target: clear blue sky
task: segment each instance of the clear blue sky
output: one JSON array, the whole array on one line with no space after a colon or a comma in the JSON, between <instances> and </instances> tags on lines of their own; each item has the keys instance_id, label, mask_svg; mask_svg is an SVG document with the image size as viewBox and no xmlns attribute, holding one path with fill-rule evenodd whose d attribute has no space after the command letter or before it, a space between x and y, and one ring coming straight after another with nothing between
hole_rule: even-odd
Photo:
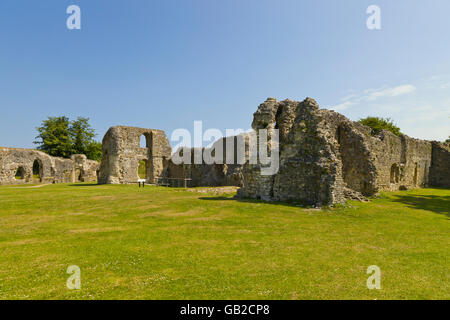
<instances>
[{"instance_id":1,"label":"clear blue sky","mask_svg":"<svg viewBox=\"0 0 450 320\"><path fill-rule=\"evenodd\" d=\"M33 147L36 126L48 116L88 116L101 139L109 126L126 125L162 129L169 134L176 128L192 129L194 120L203 120L205 128L250 128L253 112L267 97L286 98L301 100L308 96L315 98L323 108L334 108L354 120L369 115L391 116L404 132L413 137L444 140L450 133L450 0L421 1L403 0L320 0L113 0L1 0L0 5L0 146L15 147ZM381 7L382 30L372 32L366 28L366 8L373 3ZM82 30L66 29L66 8L72 4L80 5L82 12Z\"/></svg>"}]
</instances>

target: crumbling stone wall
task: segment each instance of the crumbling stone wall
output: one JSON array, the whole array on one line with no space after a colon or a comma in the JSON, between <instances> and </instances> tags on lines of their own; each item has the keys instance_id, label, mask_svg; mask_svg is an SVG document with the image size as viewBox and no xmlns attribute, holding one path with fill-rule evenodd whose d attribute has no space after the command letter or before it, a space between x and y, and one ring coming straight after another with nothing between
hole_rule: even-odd
<instances>
[{"instance_id":1,"label":"crumbling stone wall","mask_svg":"<svg viewBox=\"0 0 450 320\"><path fill-rule=\"evenodd\" d=\"M254 130L275 128L280 130L280 165L278 173L272 176L261 176L261 164L251 164L247 162L242 169L244 186L238 191L238 196L277 201L298 201L313 205L328 205L342 202L346 199L359 199L376 194L379 190L397 190L427 186L431 182L435 185L447 185L449 177L448 149L442 148L441 144L414 139L403 135L397 136L385 130L377 136L371 136L369 128L359 123L354 122L331 110L321 109L313 99L308 98L301 102L287 100L279 102L273 98L268 98L255 112L252 126Z\"/></svg>"},{"instance_id":2,"label":"crumbling stone wall","mask_svg":"<svg viewBox=\"0 0 450 320\"><path fill-rule=\"evenodd\" d=\"M237 196L274 201L297 201L317 206L341 203L348 199L364 199L382 190L399 190L433 185L449 187L449 148L443 144L413 139L404 135L397 136L385 130L376 136L371 136L371 129L359 123L351 121L342 115L331 110L320 109L316 101L308 98L301 102L289 100L279 102L272 97L259 106L254 115L252 126L255 133L220 139L209 149L185 149L181 151L189 154L192 163L175 164L169 143L163 131L128 127L111 127L103 139L103 158L100 168L99 183L135 183L138 178L137 170L141 160L147 161L147 183L156 183L159 178L178 179L191 178L190 186L241 186ZM257 142L260 129L279 129L279 171L273 175L261 175L261 169L270 165L250 162L250 137L255 135ZM208 164L204 160L199 164L195 163L195 154L213 150L222 143L223 149L223 159L220 163ZM245 151L243 159L237 159L237 139L243 140ZM147 136L147 148L140 148L139 142L142 135ZM227 139L234 139L234 151L227 150ZM234 153L234 164L227 164L227 157Z\"/></svg>"},{"instance_id":3,"label":"crumbling stone wall","mask_svg":"<svg viewBox=\"0 0 450 320\"><path fill-rule=\"evenodd\" d=\"M239 136L221 139L214 143L213 147L223 143L223 158L221 163L208 164L203 161L195 165L195 148L184 148L178 151L181 155L183 151L190 154L190 163L175 164L172 160L171 149L169 142L164 132L159 130L120 126L110 128L104 136L102 145L103 155L99 175L99 184L122 184L135 183L139 180L138 173L139 162L143 160L147 162L147 170L146 177L147 183L153 184L160 183L176 186L184 186L184 179L192 179L186 183L188 187L209 186L242 186L242 168L243 160L238 164L236 160L233 164L226 164L227 150L227 139L234 139L235 143L234 157L237 161L237 149L239 139L245 143L245 139ZM146 137L147 144L145 149L140 147L140 140L142 135ZM199 149L201 155L206 149Z\"/></svg>"},{"instance_id":4,"label":"crumbling stone wall","mask_svg":"<svg viewBox=\"0 0 450 320\"><path fill-rule=\"evenodd\" d=\"M171 148L164 131L159 130L120 126L109 128L102 141L103 158L100 166L99 179L99 183L104 184L120 184L135 183L139 180L138 171L139 162L143 160L146 161L146 179L148 183L156 183L158 178L164 176L167 166L166 164L171 155ZM141 149L140 142L142 136L146 137L146 147Z\"/></svg>"},{"instance_id":5,"label":"crumbling stone wall","mask_svg":"<svg viewBox=\"0 0 450 320\"><path fill-rule=\"evenodd\" d=\"M432 163L430 171L430 184L439 187L450 188L450 143L443 144L445 143L432 142Z\"/></svg>"},{"instance_id":6,"label":"crumbling stone wall","mask_svg":"<svg viewBox=\"0 0 450 320\"><path fill-rule=\"evenodd\" d=\"M97 182L100 165L100 163L96 161L87 159L86 155L82 154L76 154L71 156L71 159L73 162L75 173L75 177L74 175L75 182L91 182L95 181Z\"/></svg>"},{"instance_id":7,"label":"crumbling stone wall","mask_svg":"<svg viewBox=\"0 0 450 320\"><path fill-rule=\"evenodd\" d=\"M378 136L373 138L369 138L370 144L370 148L376 156L374 163L377 170L377 184L381 190L392 190L407 189L419 187L425 187L429 185L429 175L432 159L432 142L413 139L404 135L397 136L388 131L384 131Z\"/></svg>"},{"instance_id":8,"label":"crumbling stone wall","mask_svg":"<svg viewBox=\"0 0 450 320\"><path fill-rule=\"evenodd\" d=\"M167 177L171 178L180 179L187 178L191 179L188 184L191 187L224 186L243 186L242 166L248 156L248 140L245 134L241 135L223 138L215 142L212 147L208 149L204 148L185 148L175 151L181 155L186 151L190 156L190 164L174 164L171 160L168 163ZM213 164L206 164L202 156L202 163L195 164L195 152L202 154L206 152L215 156L214 151L222 143L223 154L222 159ZM244 151L241 161L238 161L238 150L239 145L238 141L242 142ZM227 140L233 140L234 151L227 151ZM227 155L230 155L231 160L227 161Z\"/></svg>"},{"instance_id":9,"label":"crumbling stone wall","mask_svg":"<svg viewBox=\"0 0 450 320\"><path fill-rule=\"evenodd\" d=\"M252 126L258 135L259 129L269 129L274 128L280 130L280 164L278 173L272 176L264 176L260 174L261 164L245 164L243 169L244 187L240 189L238 195L242 197L248 197L266 200L285 201L293 200L313 204L341 202L344 198L340 176L341 166L333 146L330 140L335 138L329 132L326 121L322 119L317 103L312 99L307 99L301 103L287 100L280 103L270 97L266 102L260 105L254 116Z\"/></svg>"},{"instance_id":10,"label":"crumbling stone wall","mask_svg":"<svg viewBox=\"0 0 450 320\"><path fill-rule=\"evenodd\" d=\"M88 182L97 180L97 171L99 167L99 162L88 160L85 155L73 155L71 159L67 159L52 157L45 153L37 150L14 148L0 148L0 185L26 184L29 183L71 183L81 181ZM33 171L33 163L38 162L38 175L34 178ZM17 171L21 172L21 176L17 180L16 175Z\"/></svg>"}]
</instances>

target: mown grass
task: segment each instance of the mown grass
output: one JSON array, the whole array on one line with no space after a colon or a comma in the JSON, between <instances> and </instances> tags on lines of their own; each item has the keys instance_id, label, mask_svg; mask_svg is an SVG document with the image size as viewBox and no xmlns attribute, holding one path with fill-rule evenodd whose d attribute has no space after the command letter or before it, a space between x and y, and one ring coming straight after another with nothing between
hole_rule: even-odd
<instances>
[{"instance_id":1,"label":"mown grass","mask_svg":"<svg viewBox=\"0 0 450 320\"><path fill-rule=\"evenodd\" d=\"M218 196L160 187L150 187L81 184L77 185L49 185L38 188L0 187L0 298L5 299L450 299L449 282L450 226L449 221L450 189L425 189L384 194L368 203L352 202L347 206L326 210L304 209L294 205L232 200L232 194ZM81 267L82 290L67 290L67 268L70 264ZM381 290L368 290L366 268L374 264L381 268Z\"/></svg>"}]
</instances>

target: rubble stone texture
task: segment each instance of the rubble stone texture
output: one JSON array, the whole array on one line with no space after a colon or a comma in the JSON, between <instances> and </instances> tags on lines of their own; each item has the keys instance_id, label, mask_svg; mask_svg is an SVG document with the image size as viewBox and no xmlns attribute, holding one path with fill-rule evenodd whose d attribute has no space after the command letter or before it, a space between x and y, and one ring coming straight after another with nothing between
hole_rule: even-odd
<instances>
[{"instance_id":1,"label":"rubble stone texture","mask_svg":"<svg viewBox=\"0 0 450 320\"><path fill-rule=\"evenodd\" d=\"M274 201L296 201L318 206L344 202L347 198L361 200L382 190L398 190L421 187L430 185L448 187L450 177L449 170L449 151L443 144L413 139L404 135L397 136L385 130L377 136L370 136L371 129L359 123L351 121L340 114L330 110L320 109L316 101L308 97L302 103L288 100L279 102L271 97L258 107L252 125L254 130L275 128L280 130L280 167L278 173L272 176L260 175L261 165L246 163L242 168L244 185L238 192L238 196Z\"/></svg>"},{"instance_id":2,"label":"rubble stone texture","mask_svg":"<svg viewBox=\"0 0 450 320\"><path fill-rule=\"evenodd\" d=\"M171 155L171 148L164 131L159 130L139 128L123 126L116 126L109 129L105 135L102 142L103 157L100 167L99 179L98 180L100 184L128 184L135 183L139 180L138 171L139 162L143 160L146 162L146 179L148 183L156 183L158 179L164 175L167 168L167 163ZM140 142L143 135L146 142L145 147L141 148Z\"/></svg>"},{"instance_id":3,"label":"rubble stone texture","mask_svg":"<svg viewBox=\"0 0 450 320\"><path fill-rule=\"evenodd\" d=\"M88 160L85 155L73 155L70 160L51 156L41 151L29 149L9 148L0 147L0 185L9 185L33 183L63 183L86 182L97 181L97 172L100 164L96 161ZM35 166L35 172L32 171Z\"/></svg>"},{"instance_id":4,"label":"rubble stone texture","mask_svg":"<svg viewBox=\"0 0 450 320\"><path fill-rule=\"evenodd\" d=\"M433 142L432 145L432 163L430 171L430 185L442 187L446 188L450 188L450 143L444 144Z\"/></svg>"}]
</instances>

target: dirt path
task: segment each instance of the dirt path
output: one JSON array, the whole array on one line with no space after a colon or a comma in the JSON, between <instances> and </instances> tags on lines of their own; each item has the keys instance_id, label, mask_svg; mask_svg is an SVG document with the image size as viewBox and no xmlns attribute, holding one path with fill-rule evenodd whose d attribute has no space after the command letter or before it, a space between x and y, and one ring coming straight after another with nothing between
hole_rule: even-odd
<instances>
[{"instance_id":1,"label":"dirt path","mask_svg":"<svg viewBox=\"0 0 450 320\"><path fill-rule=\"evenodd\" d=\"M51 184L40 184L38 185L32 186L16 187L12 187L12 189L17 188L39 188L50 185Z\"/></svg>"}]
</instances>

